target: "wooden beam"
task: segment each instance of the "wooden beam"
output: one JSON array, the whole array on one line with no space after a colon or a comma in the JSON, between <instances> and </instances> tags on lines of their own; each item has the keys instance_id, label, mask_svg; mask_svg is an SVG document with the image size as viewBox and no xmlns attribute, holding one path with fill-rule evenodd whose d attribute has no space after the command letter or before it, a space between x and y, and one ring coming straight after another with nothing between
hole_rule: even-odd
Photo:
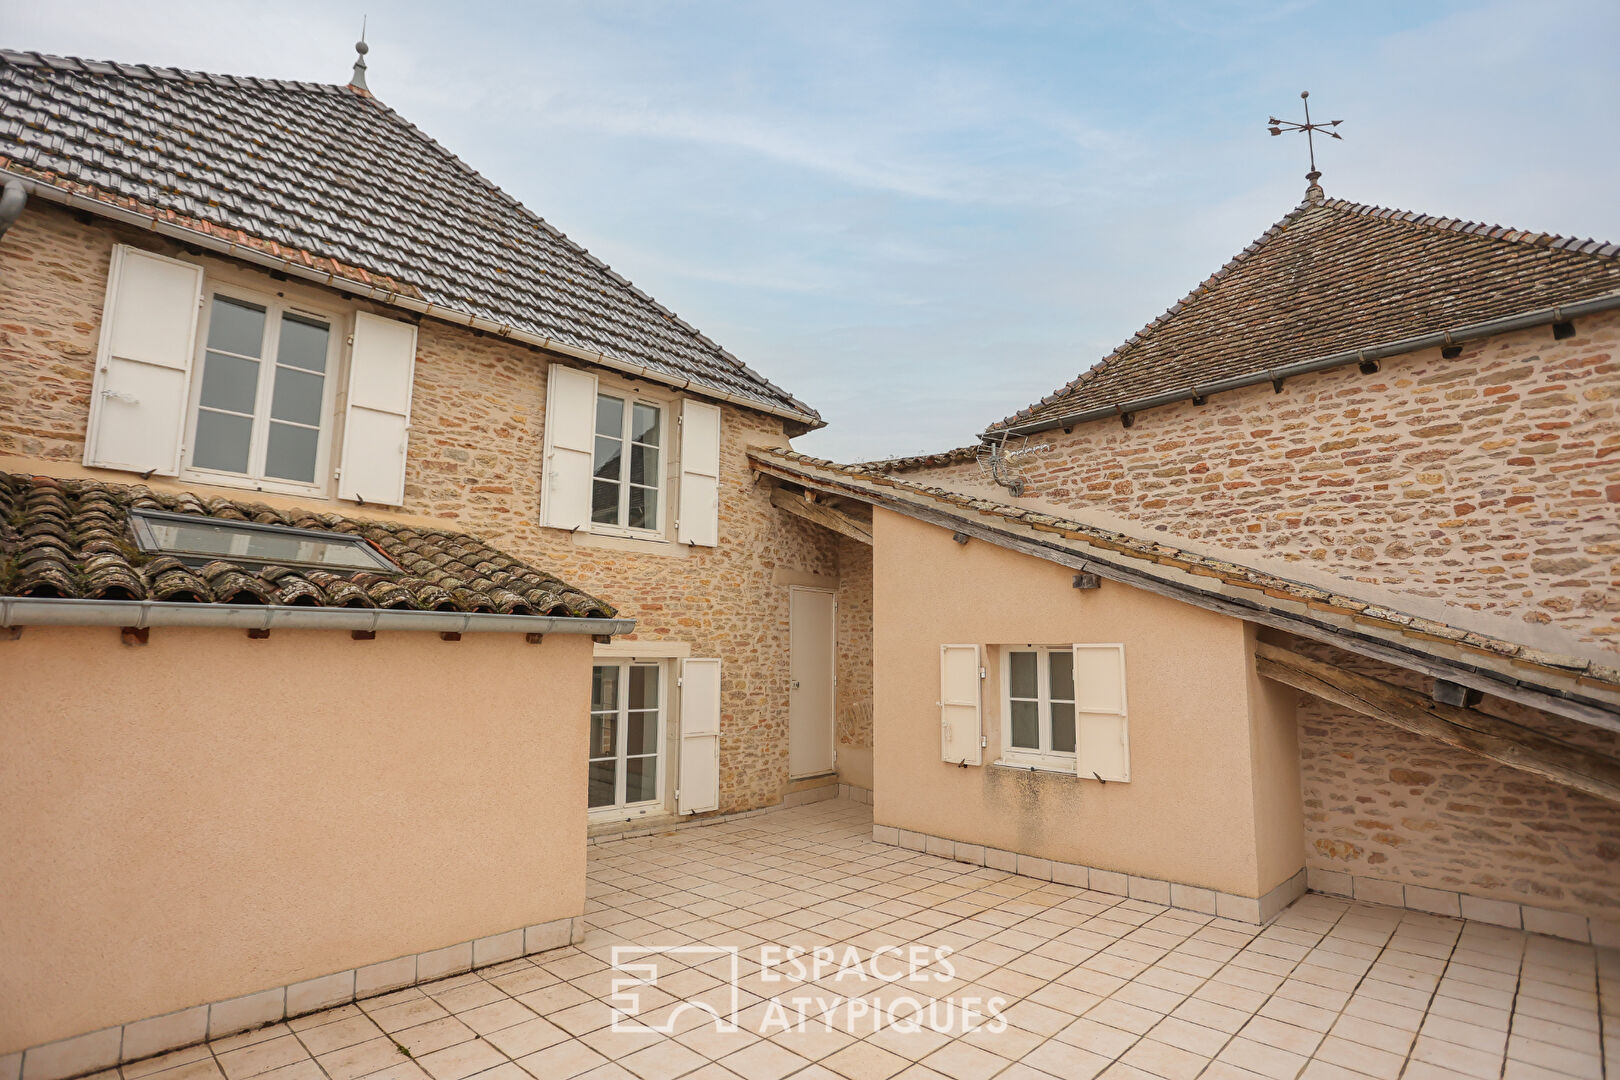
<instances>
[{"instance_id":1,"label":"wooden beam","mask_svg":"<svg viewBox=\"0 0 1620 1080\"><path fill-rule=\"evenodd\" d=\"M874 543L870 525L855 518L822 502L814 502L778 487L771 490L771 505L867 545Z\"/></svg>"},{"instance_id":2,"label":"wooden beam","mask_svg":"<svg viewBox=\"0 0 1620 1080\"><path fill-rule=\"evenodd\" d=\"M1265 642L1255 643L1257 674L1397 727L1543 777L1554 782L1611 802L1620 803L1620 761L1549 737L1474 709L1440 703L1417 691L1326 663Z\"/></svg>"}]
</instances>

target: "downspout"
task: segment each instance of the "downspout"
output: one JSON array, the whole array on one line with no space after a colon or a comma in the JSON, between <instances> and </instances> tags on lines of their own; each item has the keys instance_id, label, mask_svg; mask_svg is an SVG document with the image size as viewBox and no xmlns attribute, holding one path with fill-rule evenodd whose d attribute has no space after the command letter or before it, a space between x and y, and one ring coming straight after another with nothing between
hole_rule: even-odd
<instances>
[{"instance_id":1,"label":"downspout","mask_svg":"<svg viewBox=\"0 0 1620 1080\"><path fill-rule=\"evenodd\" d=\"M21 181L16 179L8 179L0 193L0 237L2 237L19 218L26 204L28 195L27 189Z\"/></svg>"}]
</instances>

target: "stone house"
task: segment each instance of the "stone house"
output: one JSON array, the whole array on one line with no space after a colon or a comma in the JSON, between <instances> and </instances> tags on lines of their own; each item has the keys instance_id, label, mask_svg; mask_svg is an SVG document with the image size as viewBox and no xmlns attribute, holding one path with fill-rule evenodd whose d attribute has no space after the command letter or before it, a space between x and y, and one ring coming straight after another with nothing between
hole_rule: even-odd
<instances>
[{"instance_id":1,"label":"stone house","mask_svg":"<svg viewBox=\"0 0 1620 1080\"><path fill-rule=\"evenodd\" d=\"M1313 184L1302 204L1175 306L1058 392L986 430L976 447L852 467L761 451L754 465L788 489L875 521L875 812L883 837L948 854L1140 895L1265 917L1304 887L1611 944L1620 939L1620 534L1620 364L1620 248L1330 200ZM942 610L926 583L955 582ZM1101 687L1088 708L1081 673Z\"/></svg>"},{"instance_id":2,"label":"stone house","mask_svg":"<svg viewBox=\"0 0 1620 1080\"><path fill-rule=\"evenodd\" d=\"M0 1011L0 1064L48 1080L568 941L583 906L586 837L837 795L836 717L869 716L870 679L859 671L869 600L840 603L842 575L869 591L870 549L774 506L745 456L822 424L814 411L680 320L378 101L362 86L299 84L5 52L0 55L0 180L0 586L6 819L28 826L0 855L8 904L0 941ZM466 883L465 903L425 894L422 867L438 864ZM345 932L363 909L373 933Z\"/></svg>"},{"instance_id":3,"label":"stone house","mask_svg":"<svg viewBox=\"0 0 1620 1080\"><path fill-rule=\"evenodd\" d=\"M0 1022L0 1080L50 1080L566 941L581 907L586 840L846 793L874 803L874 838L963 861L1252 922L1267 920L1308 888L1609 944L1620 940L1620 704L1615 361L1620 264L1615 248L1328 201L1319 188L1248 250L1078 380L955 452L853 466L806 458L789 445L821 417L672 314L381 104L363 81L332 87L4 52L0 57L0 613L0 681L17 687L0 722L1 813L27 827L0 850L1 940L0 999L29 1001ZM412 892L425 866L452 870L467 896ZM223 853L230 893L197 876ZM125 976L84 993L111 955ZM340 883L332 867L366 863L372 876ZM95 886L128 879L141 902Z\"/></svg>"}]
</instances>

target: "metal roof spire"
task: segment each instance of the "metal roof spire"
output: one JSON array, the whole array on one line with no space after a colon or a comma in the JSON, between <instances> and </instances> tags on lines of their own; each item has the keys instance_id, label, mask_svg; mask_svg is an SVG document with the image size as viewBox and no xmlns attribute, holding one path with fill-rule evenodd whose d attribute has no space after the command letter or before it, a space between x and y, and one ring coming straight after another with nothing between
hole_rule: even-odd
<instances>
[{"instance_id":1,"label":"metal roof spire","mask_svg":"<svg viewBox=\"0 0 1620 1080\"><path fill-rule=\"evenodd\" d=\"M1288 132L1304 132L1307 136L1310 165L1310 170L1306 175L1308 182L1306 196L1308 201L1319 204L1325 200L1325 193L1318 182L1321 175L1315 166L1313 134L1317 131L1323 131L1334 139L1343 139L1335 129L1342 121L1338 120L1327 122L1313 123L1310 118L1308 100L1308 91L1302 91L1300 96L1304 104L1305 123L1279 120L1273 116L1268 120L1270 134L1274 136Z\"/></svg>"},{"instance_id":2,"label":"metal roof spire","mask_svg":"<svg viewBox=\"0 0 1620 1080\"><path fill-rule=\"evenodd\" d=\"M366 81L366 70L367 66L365 56L370 50L365 40L366 24L366 17L363 16L362 34L355 46L357 56L348 86L370 93Z\"/></svg>"}]
</instances>

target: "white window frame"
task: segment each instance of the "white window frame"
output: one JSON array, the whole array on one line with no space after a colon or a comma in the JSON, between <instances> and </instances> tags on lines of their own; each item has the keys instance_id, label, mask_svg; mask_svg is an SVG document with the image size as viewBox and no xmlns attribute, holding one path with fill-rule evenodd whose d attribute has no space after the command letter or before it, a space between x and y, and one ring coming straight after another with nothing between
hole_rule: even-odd
<instances>
[{"instance_id":1,"label":"white window frame","mask_svg":"<svg viewBox=\"0 0 1620 1080\"><path fill-rule=\"evenodd\" d=\"M1002 742L1000 760L996 763L1075 775L1077 770L1077 753L1051 750L1051 736L1050 657L1054 654L1072 655L1072 645L1042 645L1025 644L1000 646L1000 693ZM1010 674L1012 653L1036 653L1037 673L1039 750L1013 746L1011 681ZM1076 746L1078 751L1078 718L1076 724Z\"/></svg>"},{"instance_id":2,"label":"white window frame","mask_svg":"<svg viewBox=\"0 0 1620 1080\"><path fill-rule=\"evenodd\" d=\"M214 279L205 272L190 386L186 408L186 423L180 476L183 480L286 494L328 496L333 476L331 461L338 391L341 385L343 352L350 333L351 313L341 309L308 303ZM249 451L249 473L236 473L192 465L192 459L202 383L206 367L208 331L216 295L265 308L267 321L252 434ZM313 482L306 483L262 476L270 425L270 411L281 319L287 313L326 321L330 328L327 362L324 376L320 426Z\"/></svg>"},{"instance_id":3,"label":"white window frame","mask_svg":"<svg viewBox=\"0 0 1620 1080\"><path fill-rule=\"evenodd\" d=\"M619 686L615 754L615 803L587 809L590 818L612 818L665 807L670 786L671 753L667 741L670 728L670 686L673 666L666 661L643 657L620 657L597 655L592 660L592 667L612 667L618 671ZM657 729L653 745L657 748L654 756L658 763L657 790L653 799L629 803L623 801L626 775L629 699L629 670L633 667L653 668L658 671ZM588 739L590 719L590 709L586 717ZM588 754L588 763L595 760L594 755ZM587 805L589 789L587 780Z\"/></svg>"},{"instance_id":4,"label":"white window frame","mask_svg":"<svg viewBox=\"0 0 1620 1080\"><path fill-rule=\"evenodd\" d=\"M624 402L621 430L621 475L617 482L619 489L618 522L599 522L594 520L594 494L598 481L595 476L594 451L597 434L594 408L592 416L592 473L586 528L589 533L649 540L667 540L671 525L667 513L671 468L676 456L671 440L675 425L669 421L674 408L671 401L598 381L597 398L607 397ZM655 520L659 523L655 529L632 527L622 523L628 520L630 481L630 454L634 412L637 404L656 409L659 414L659 463L655 493Z\"/></svg>"}]
</instances>

